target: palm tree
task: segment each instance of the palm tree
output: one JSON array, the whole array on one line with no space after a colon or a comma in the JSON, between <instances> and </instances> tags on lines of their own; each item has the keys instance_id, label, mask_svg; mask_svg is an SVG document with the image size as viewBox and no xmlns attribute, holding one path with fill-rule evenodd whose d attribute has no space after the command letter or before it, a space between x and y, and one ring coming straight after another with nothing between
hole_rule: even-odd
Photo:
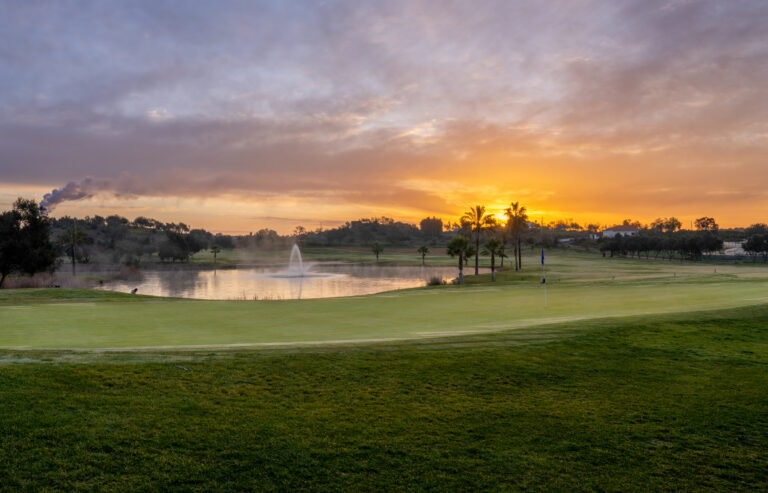
<instances>
[{"instance_id":1,"label":"palm tree","mask_svg":"<svg viewBox=\"0 0 768 493\"><path fill-rule=\"evenodd\" d=\"M512 202L509 207L504 211L508 219L507 227L513 239L515 262L515 271L522 269L521 237L523 232L527 227L527 209L518 202Z\"/></svg>"},{"instance_id":2,"label":"palm tree","mask_svg":"<svg viewBox=\"0 0 768 493\"><path fill-rule=\"evenodd\" d=\"M462 221L466 221L471 225L473 234L475 235L475 252L479 251L480 247L480 237L482 230L487 228L495 224L494 218L485 212L485 206L477 205L465 212L461 219ZM479 257L476 255L475 266L475 275L478 275L479 271Z\"/></svg>"},{"instance_id":3,"label":"palm tree","mask_svg":"<svg viewBox=\"0 0 768 493\"><path fill-rule=\"evenodd\" d=\"M90 237L77 227L77 223L73 221L72 225L66 229L63 236L59 239L59 243L68 247L71 256L72 268L72 273L74 277L76 274L76 267L77 249L78 245L90 243L92 242Z\"/></svg>"},{"instance_id":4,"label":"palm tree","mask_svg":"<svg viewBox=\"0 0 768 493\"><path fill-rule=\"evenodd\" d=\"M484 246L483 255L491 255L491 265L492 281L495 282L496 281L495 268L495 257L503 251L503 247L500 241L496 237L492 237L487 240Z\"/></svg>"},{"instance_id":5,"label":"palm tree","mask_svg":"<svg viewBox=\"0 0 768 493\"><path fill-rule=\"evenodd\" d=\"M379 254L383 252L383 248L381 244L377 241L375 241L372 245L372 251L375 253L376 257L376 261L378 264L379 260Z\"/></svg>"},{"instance_id":6,"label":"palm tree","mask_svg":"<svg viewBox=\"0 0 768 493\"><path fill-rule=\"evenodd\" d=\"M425 257L428 252L429 252L429 248L425 245L421 245L417 250L418 253L421 254L422 258L422 264L424 267L425 263Z\"/></svg>"},{"instance_id":7,"label":"palm tree","mask_svg":"<svg viewBox=\"0 0 768 493\"><path fill-rule=\"evenodd\" d=\"M216 265L217 255L219 252L220 254L221 249L219 246L214 244L210 249L211 253L213 253L214 259L214 265Z\"/></svg>"},{"instance_id":8,"label":"palm tree","mask_svg":"<svg viewBox=\"0 0 768 493\"><path fill-rule=\"evenodd\" d=\"M447 253L452 257L458 257L459 261L458 265L459 271L459 284L464 284L463 267L465 260L476 254L476 251L467 238L462 236L456 236L447 246Z\"/></svg>"}]
</instances>

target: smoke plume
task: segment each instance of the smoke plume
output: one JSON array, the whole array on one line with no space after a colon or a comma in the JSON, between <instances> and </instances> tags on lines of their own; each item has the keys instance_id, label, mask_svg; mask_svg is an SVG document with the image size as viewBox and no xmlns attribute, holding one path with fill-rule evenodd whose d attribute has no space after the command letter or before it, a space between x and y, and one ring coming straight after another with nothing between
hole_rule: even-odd
<instances>
[{"instance_id":1,"label":"smoke plume","mask_svg":"<svg viewBox=\"0 0 768 493\"><path fill-rule=\"evenodd\" d=\"M79 200L91 197L99 192L110 188L112 183L108 180L98 180L88 177L79 182L70 182L62 188L53 190L49 193L45 194L40 204L40 206L50 211L58 204L65 201L70 201Z\"/></svg>"}]
</instances>

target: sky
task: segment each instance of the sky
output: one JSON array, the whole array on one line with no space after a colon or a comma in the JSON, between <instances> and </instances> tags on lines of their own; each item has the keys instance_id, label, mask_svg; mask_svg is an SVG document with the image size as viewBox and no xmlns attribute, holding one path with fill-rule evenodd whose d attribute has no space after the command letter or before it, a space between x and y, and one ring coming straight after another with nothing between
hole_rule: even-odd
<instances>
[{"instance_id":1,"label":"sky","mask_svg":"<svg viewBox=\"0 0 768 493\"><path fill-rule=\"evenodd\" d=\"M714 216L723 227L768 222L768 1L645 0L455 1L448 0L230 1L72 1L0 0L0 210L8 209L17 196L40 199L57 188L66 200L51 205L49 214L147 216L227 233L245 233L268 227L287 234L300 224L308 229L333 227L347 220L384 215L413 223L429 215L453 221L474 204L484 204L494 213L519 200L537 222L567 219L610 226L628 217L646 222L674 214L686 224L699 216Z\"/></svg>"}]
</instances>

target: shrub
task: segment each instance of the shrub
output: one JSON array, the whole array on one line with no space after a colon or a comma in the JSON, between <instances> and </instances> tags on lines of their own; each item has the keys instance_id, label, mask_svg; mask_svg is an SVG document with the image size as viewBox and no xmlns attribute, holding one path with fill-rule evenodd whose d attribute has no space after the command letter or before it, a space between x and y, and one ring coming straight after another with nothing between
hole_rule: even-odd
<instances>
[{"instance_id":1,"label":"shrub","mask_svg":"<svg viewBox=\"0 0 768 493\"><path fill-rule=\"evenodd\" d=\"M437 286L446 284L444 280L441 277L437 276L433 276L427 281L427 286Z\"/></svg>"}]
</instances>

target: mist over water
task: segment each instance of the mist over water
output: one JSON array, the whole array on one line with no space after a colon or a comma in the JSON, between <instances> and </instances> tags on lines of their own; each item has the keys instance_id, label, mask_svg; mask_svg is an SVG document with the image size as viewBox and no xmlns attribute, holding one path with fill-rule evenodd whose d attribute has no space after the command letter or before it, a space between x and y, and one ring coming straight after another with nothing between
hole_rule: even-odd
<instances>
[{"instance_id":1,"label":"mist over water","mask_svg":"<svg viewBox=\"0 0 768 493\"><path fill-rule=\"evenodd\" d=\"M103 284L102 289L126 292L138 287L138 294L159 296L219 300L274 300L336 297L372 294L392 290L424 286L431 277L439 277L447 281L456 277L458 273L456 267L442 266L384 266L353 264L321 264L310 267L309 275L314 271L324 275L300 277L274 277L274 269L260 268L194 271L146 271L142 281L117 281Z\"/></svg>"}]
</instances>

